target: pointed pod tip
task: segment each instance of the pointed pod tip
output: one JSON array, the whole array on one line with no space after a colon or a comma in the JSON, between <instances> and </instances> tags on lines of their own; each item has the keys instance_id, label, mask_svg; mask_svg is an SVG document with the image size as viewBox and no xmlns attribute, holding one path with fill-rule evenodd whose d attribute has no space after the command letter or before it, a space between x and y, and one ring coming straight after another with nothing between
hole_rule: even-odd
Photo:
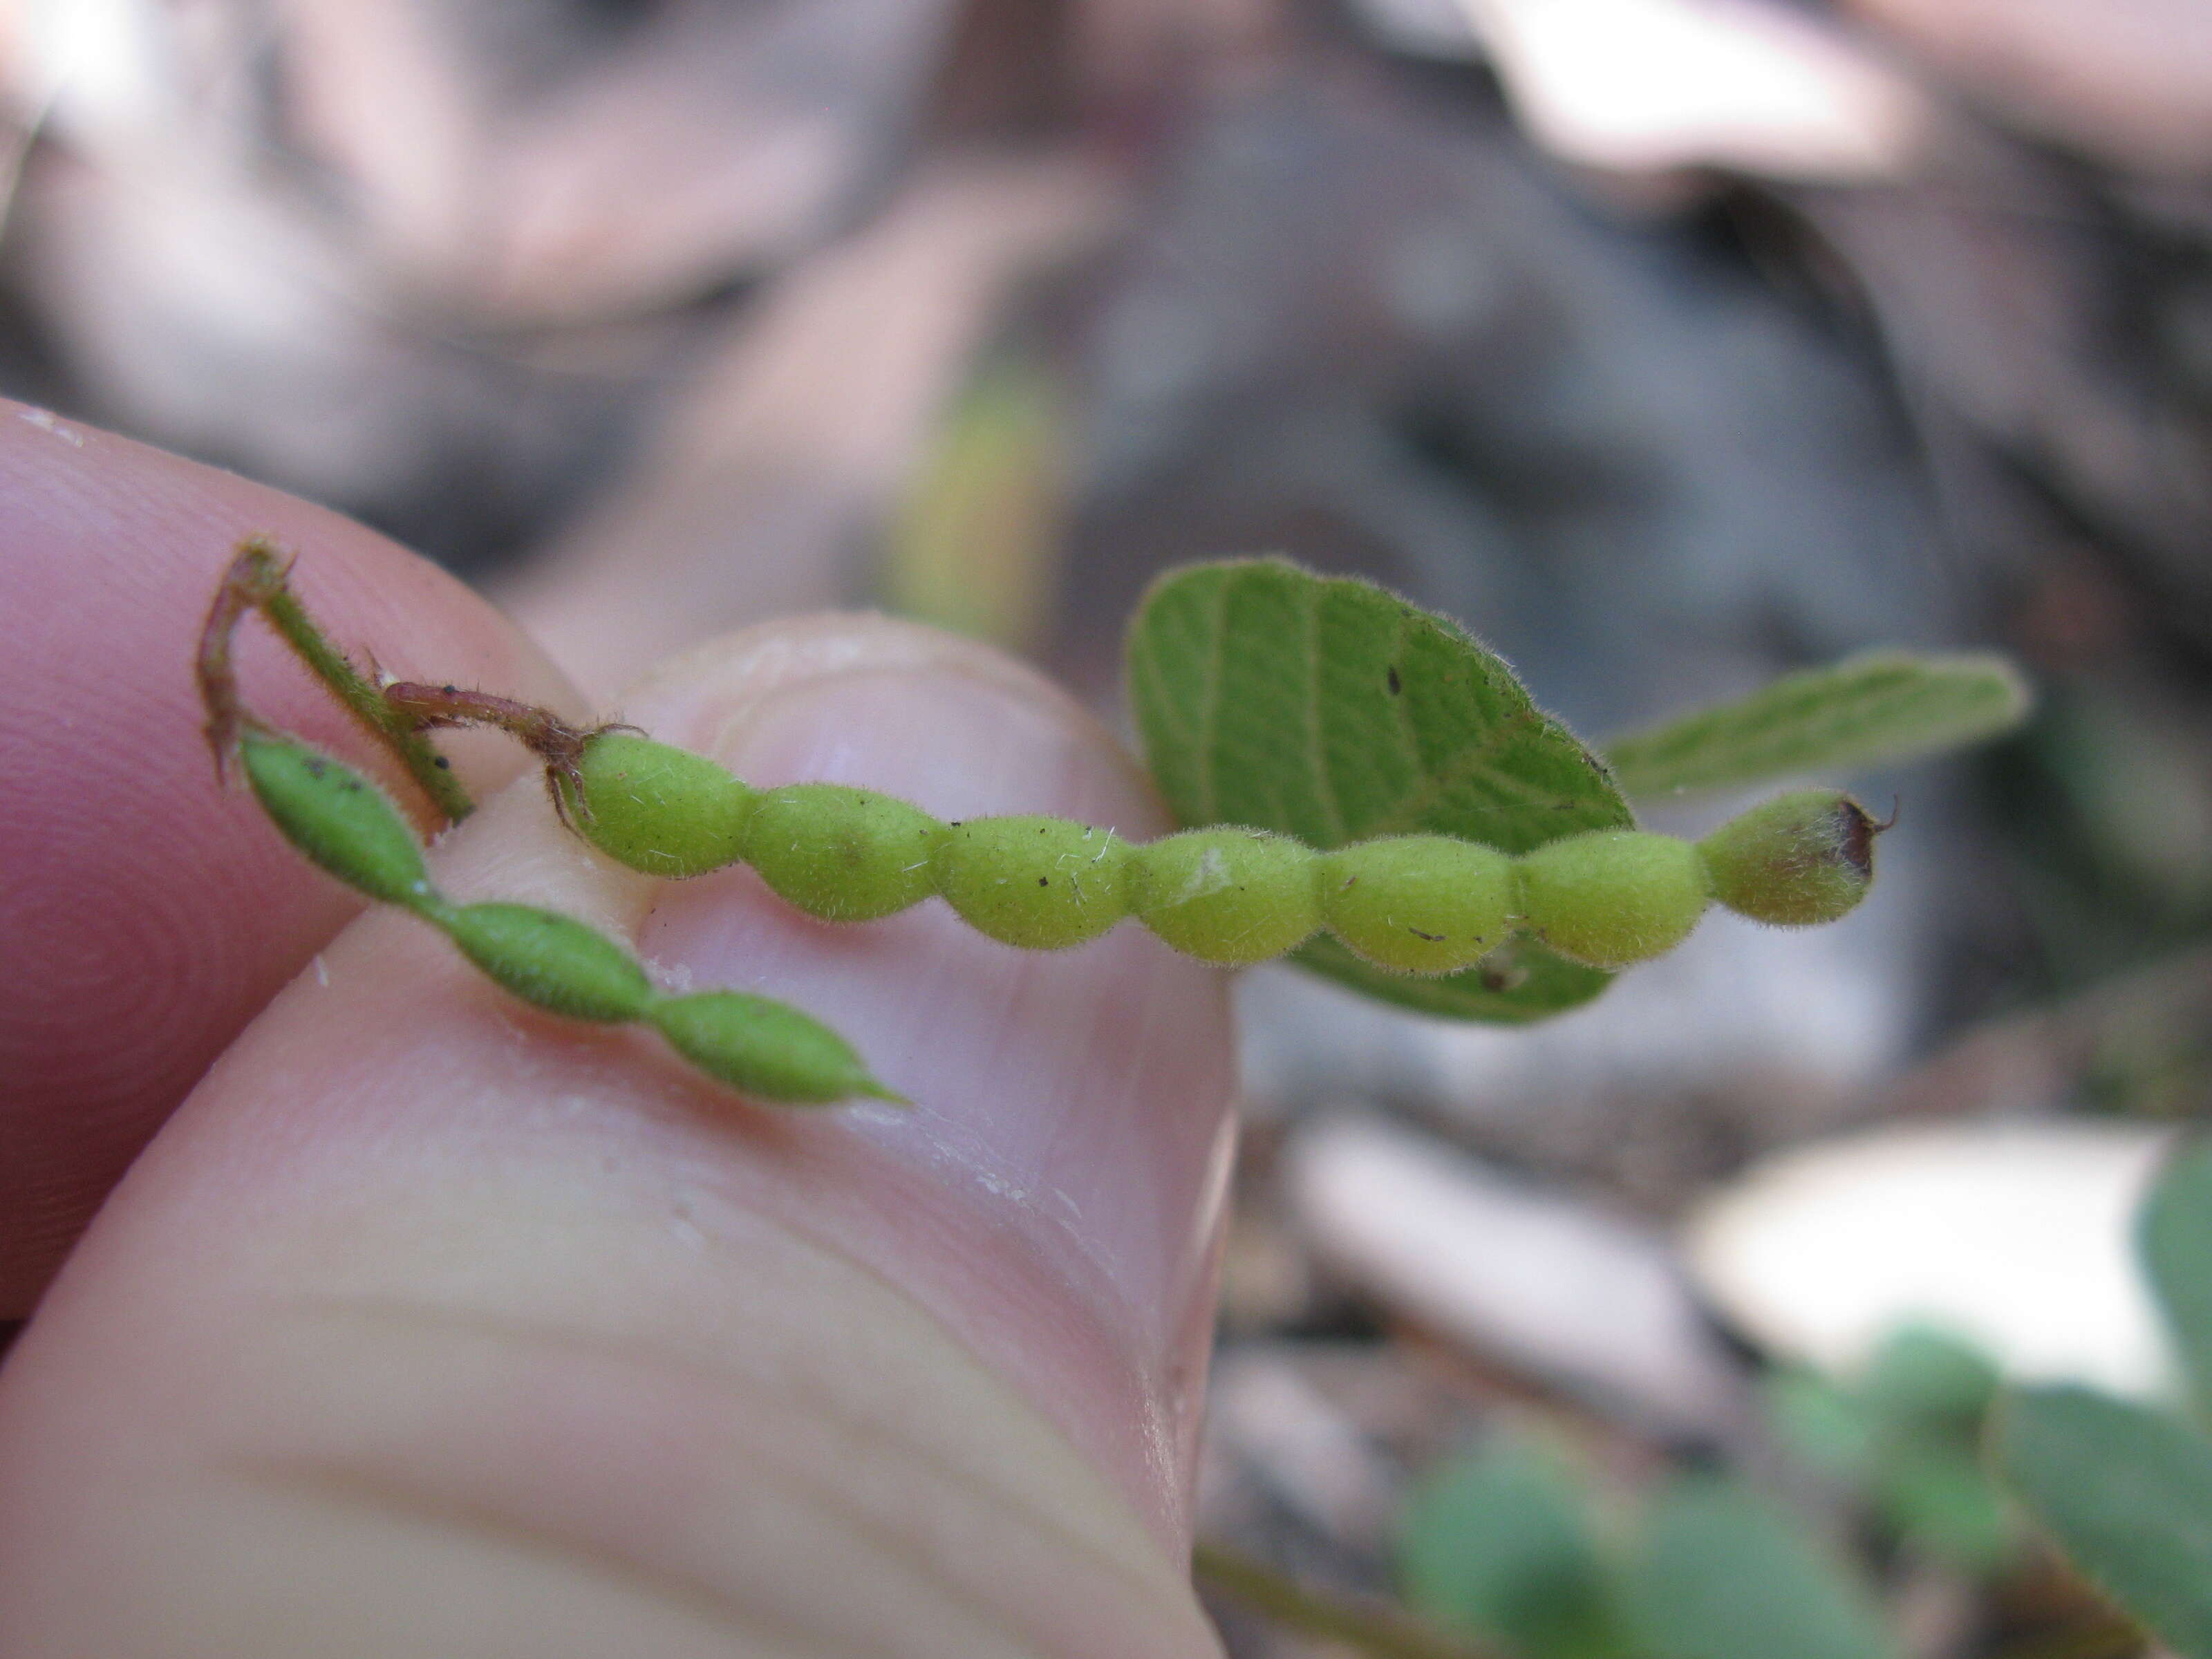
<instances>
[{"instance_id":1,"label":"pointed pod tip","mask_svg":"<svg viewBox=\"0 0 2212 1659\"><path fill-rule=\"evenodd\" d=\"M1875 839L1894 825L1897 815L1894 811L1888 820L1877 820L1854 799L1846 794L1839 796L1832 811L1832 830L1837 856L1847 862L1863 881L1870 883L1873 877L1873 850Z\"/></svg>"},{"instance_id":2,"label":"pointed pod tip","mask_svg":"<svg viewBox=\"0 0 2212 1659\"><path fill-rule=\"evenodd\" d=\"M1888 827L1841 790L1817 788L1791 792L1756 806L1712 832L1698 844L1716 898L1724 906L1753 920L1790 927L1837 921L1856 906L1873 884L1875 839Z\"/></svg>"}]
</instances>

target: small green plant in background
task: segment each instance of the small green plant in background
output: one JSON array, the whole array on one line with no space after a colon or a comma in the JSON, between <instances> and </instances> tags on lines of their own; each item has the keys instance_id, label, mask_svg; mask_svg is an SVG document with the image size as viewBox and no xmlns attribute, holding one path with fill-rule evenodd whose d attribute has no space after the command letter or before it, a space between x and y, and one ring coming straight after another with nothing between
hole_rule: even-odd
<instances>
[{"instance_id":1,"label":"small green plant in background","mask_svg":"<svg viewBox=\"0 0 2212 1659\"><path fill-rule=\"evenodd\" d=\"M1981 1440L2000 1386L1997 1367L1980 1349L1942 1330L1916 1326L1899 1330L1882 1345L1857 1378L1844 1382L1801 1370L1773 1377L1766 1389L1769 1416L1781 1442L1855 1496L1883 1535L1930 1559L1973 1574L1996 1573L2014 1559L2019 1528L1981 1454Z\"/></svg>"},{"instance_id":2,"label":"small green plant in background","mask_svg":"<svg viewBox=\"0 0 2212 1659\"><path fill-rule=\"evenodd\" d=\"M2171 1160L2138 1215L2138 1255L2183 1359L2197 1413L2158 1409L2073 1384L2004 1387L1992 1361L1969 1344L1929 1328L1901 1330L1849 1382L1786 1372L1769 1385L1769 1411L1781 1442L1842 1481L1881 1542L1992 1583L2037 1571L2049 1546L2136 1627L2182 1659L2212 1659L2212 1443L2203 1415L2212 1371L2212 1144L2197 1144ZM1531 1437L1499 1433L1437 1469L1420 1485L1403 1516L1398 1561L1407 1601L1437 1626L1522 1659L1882 1659L1900 1650L1879 1614L1878 1573L1818 1536L1805 1517L1728 1477L1686 1474L1660 1485L1629 1524L1603 1532L1590 1486L1555 1449ZM2020 1652L2134 1653L2143 1643L2126 1625L2100 1624Z\"/></svg>"},{"instance_id":3,"label":"small green plant in background","mask_svg":"<svg viewBox=\"0 0 2212 1659\"><path fill-rule=\"evenodd\" d=\"M1399 1572L1408 1603L1444 1629L1467 1632L1533 1659L1607 1659L1626 1650L1628 1634L1613 1563L1601 1546L1590 1490L1564 1451L1532 1435L1498 1434L1434 1469L1413 1493L1401 1527Z\"/></svg>"},{"instance_id":4,"label":"small green plant in background","mask_svg":"<svg viewBox=\"0 0 2212 1659\"><path fill-rule=\"evenodd\" d=\"M2206 1432L2206 1408L2212 1401L2212 1143L2189 1146L2167 1165L2137 1217L2136 1242L2140 1261L2173 1341L2194 1410L2163 1411L2072 1384L2009 1390L1999 1407L1990 1441L1993 1463L2005 1483L2084 1577L2182 1659L2212 1659L2212 1439Z\"/></svg>"},{"instance_id":5,"label":"small green plant in background","mask_svg":"<svg viewBox=\"0 0 2212 1659\"><path fill-rule=\"evenodd\" d=\"M1658 1486L1625 1526L1602 1531L1589 1486L1559 1451L1533 1437L1499 1433L1435 1472L1413 1494L1401 1527L1400 1571L1409 1602L1443 1628L1464 1633L1518 1659L1886 1659L1891 1651L1871 1595L1838 1554L1815 1541L1798 1518L1739 1480L1709 1474L1681 1474Z\"/></svg>"}]
</instances>

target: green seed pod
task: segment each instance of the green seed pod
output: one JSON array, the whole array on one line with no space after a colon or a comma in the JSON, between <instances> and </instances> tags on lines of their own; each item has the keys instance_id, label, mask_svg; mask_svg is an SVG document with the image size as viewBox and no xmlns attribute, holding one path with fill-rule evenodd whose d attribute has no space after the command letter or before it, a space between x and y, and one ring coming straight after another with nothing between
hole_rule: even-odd
<instances>
[{"instance_id":1,"label":"green seed pod","mask_svg":"<svg viewBox=\"0 0 2212 1659\"><path fill-rule=\"evenodd\" d=\"M582 1020L624 1023L645 1014L655 994L642 968L629 952L587 926L557 912L514 903L487 902L444 909L431 917L478 968L516 996L549 1012Z\"/></svg>"},{"instance_id":2,"label":"green seed pod","mask_svg":"<svg viewBox=\"0 0 2212 1659\"><path fill-rule=\"evenodd\" d=\"M935 891L931 859L947 832L946 826L905 801L869 790L834 784L799 784L770 790L759 796L742 832L744 855L775 892L800 909L829 921L870 921L908 908Z\"/></svg>"},{"instance_id":3,"label":"green seed pod","mask_svg":"<svg viewBox=\"0 0 2212 1659\"><path fill-rule=\"evenodd\" d=\"M1733 819L1698 843L1716 897L1723 906L1754 920L1778 926L1802 926L1835 921L1856 907L1873 882L1873 841L1881 827L1856 802L1838 790L1812 789L1784 794Z\"/></svg>"},{"instance_id":4,"label":"green seed pod","mask_svg":"<svg viewBox=\"0 0 2212 1659\"><path fill-rule=\"evenodd\" d=\"M240 756L252 788L267 814L292 844L322 869L371 898L416 909L436 903L416 836L391 799L374 782L342 763L301 744L250 729L240 738Z\"/></svg>"},{"instance_id":5,"label":"green seed pod","mask_svg":"<svg viewBox=\"0 0 2212 1659\"><path fill-rule=\"evenodd\" d=\"M578 832L604 854L630 867L665 879L690 878L734 862L740 859L743 828L758 793L703 757L633 734L609 730L595 735L585 744L578 768L583 787L582 809L573 813Z\"/></svg>"},{"instance_id":6,"label":"green seed pod","mask_svg":"<svg viewBox=\"0 0 2212 1659\"><path fill-rule=\"evenodd\" d=\"M1132 908L1148 927L1176 950L1214 963L1238 966L1272 958L1301 944L1321 923L1314 851L1294 839L1254 830L1218 828L1185 831L1136 848L1129 867Z\"/></svg>"},{"instance_id":7,"label":"green seed pod","mask_svg":"<svg viewBox=\"0 0 2212 1659\"><path fill-rule=\"evenodd\" d=\"M875 1080L854 1051L831 1030L787 1004L737 992L720 990L656 1000L645 1016L678 1052L708 1074L760 1100L784 1104L825 1104L859 1096L909 1104Z\"/></svg>"},{"instance_id":8,"label":"green seed pod","mask_svg":"<svg viewBox=\"0 0 2212 1659\"><path fill-rule=\"evenodd\" d=\"M1322 924L1364 959L1391 971L1429 975L1468 969L1504 941L1511 927L1516 896L1512 859L1494 848L1440 836L1417 836L1370 841L1322 855L1318 877Z\"/></svg>"},{"instance_id":9,"label":"green seed pod","mask_svg":"<svg viewBox=\"0 0 2212 1659\"><path fill-rule=\"evenodd\" d=\"M1098 937L1128 914L1125 880L1131 848L1109 832L1060 818L1036 816L971 819L952 826L934 856L937 888L957 913L977 930L997 940L1024 948L1053 950L1071 947Z\"/></svg>"},{"instance_id":10,"label":"green seed pod","mask_svg":"<svg viewBox=\"0 0 2212 1659\"><path fill-rule=\"evenodd\" d=\"M1693 929L1709 900L1705 868L1695 846L1677 838L1640 831L1602 830L1564 838L1534 849L1518 860L1522 908L1526 924L1547 945L1563 955L1599 968L1616 968L1658 957L1676 946Z\"/></svg>"}]
</instances>

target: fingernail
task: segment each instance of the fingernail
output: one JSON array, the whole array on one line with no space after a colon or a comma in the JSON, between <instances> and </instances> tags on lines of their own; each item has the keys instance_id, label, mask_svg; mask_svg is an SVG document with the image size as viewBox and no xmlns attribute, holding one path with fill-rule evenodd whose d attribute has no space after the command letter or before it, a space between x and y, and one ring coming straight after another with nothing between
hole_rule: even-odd
<instances>
[{"instance_id":1,"label":"fingernail","mask_svg":"<svg viewBox=\"0 0 2212 1659\"><path fill-rule=\"evenodd\" d=\"M1223 985L1217 973L1172 954L1132 921L1071 952L1022 952L973 933L938 900L875 923L818 923L777 901L749 870L734 869L666 889L641 937L647 957L679 982L730 986L788 1000L843 1032L884 1082L916 1103L909 1112L852 1107L811 1121L795 1145L818 1148L817 1134L861 1145L919 1181L924 1211L887 1242L907 1254L885 1271L919 1276L921 1295L969 1299L965 1237L994 1256L1011 1235L1033 1266L1037 1318L1066 1323L1071 1311L1138 1360L1154 1461L1189 1442L1209 1322L1212 1258L1225 1181L1234 1067ZM757 787L810 780L861 785L906 798L947 821L1002 813L1053 812L1147 839L1168 828L1143 778L1093 720L1050 685L981 650L897 628L896 640L937 641L932 651L818 652L774 669L734 669L652 711L652 728L708 753ZM1038 1334L988 1329L1006 1316L1004 1302L950 1310L978 1340L1031 1347Z\"/></svg>"}]
</instances>

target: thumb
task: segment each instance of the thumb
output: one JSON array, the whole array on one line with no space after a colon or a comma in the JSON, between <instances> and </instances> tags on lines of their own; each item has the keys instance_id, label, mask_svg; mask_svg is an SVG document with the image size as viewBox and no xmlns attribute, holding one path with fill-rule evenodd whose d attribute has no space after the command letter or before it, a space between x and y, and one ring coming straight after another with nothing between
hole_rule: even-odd
<instances>
[{"instance_id":1,"label":"thumb","mask_svg":"<svg viewBox=\"0 0 2212 1659\"><path fill-rule=\"evenodd\" d=\"M501 997L411 917L374 913L350 927L234 1045L113 1196L0 1374L0 1650L12 1656L600 1655L1202 1656L1218 1652L1187 1583L1187 1497L1227 1145L1231 1066L1220 984L1131 927L1056 957L1020 954L970 934L935 903L875 924L836 928L789 911L741 868L672 887L614 868L568 836L526 781L441 844L437 878L453 896L546 902L630 937L670 981L767 991L840 1029L915 1109L860 1107L801 1115L748 1106L699 1081L642 1032L564 1025ZM626 717L763 785L808 778L872 784L945 816L1050 811L1147 836L1163 828L1149 789L1091 720L1036 677L981 648L880 619L823 619L754 631L684 658L633 696Z\"/></svg>"}]
</instances>

